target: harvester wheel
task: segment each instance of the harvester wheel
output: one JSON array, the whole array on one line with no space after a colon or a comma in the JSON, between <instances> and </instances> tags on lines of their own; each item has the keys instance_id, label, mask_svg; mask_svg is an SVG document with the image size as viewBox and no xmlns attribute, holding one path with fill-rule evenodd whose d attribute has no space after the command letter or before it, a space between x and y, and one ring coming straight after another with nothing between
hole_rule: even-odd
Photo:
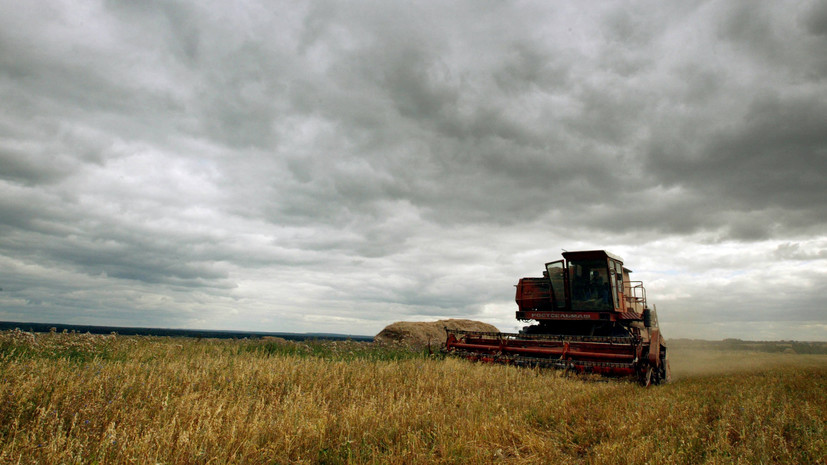
<instances>
[{"instance_id":1,"label":"harvester wheel","mask_svg":"<svg viewBox=\"0 0 827 465\"><path fill-rule=\"evenodd\" d=\"M653 384L655 377L654 371L652 366L647 366L639 375L639 381L641 386L648 387Z\"/></svg>"},{"instance_id":2,"label":"harvester wheel","mask_svg":"<svg viewBox=\"0 0 827 465\"><path fill-rule=\"evenodd\" d=\"M661 352L661 374L660 379L661 383L670 383L672 379L671 374L671 368L669 362L668 355L665 347Z\"/></svg>"}]
</instances>

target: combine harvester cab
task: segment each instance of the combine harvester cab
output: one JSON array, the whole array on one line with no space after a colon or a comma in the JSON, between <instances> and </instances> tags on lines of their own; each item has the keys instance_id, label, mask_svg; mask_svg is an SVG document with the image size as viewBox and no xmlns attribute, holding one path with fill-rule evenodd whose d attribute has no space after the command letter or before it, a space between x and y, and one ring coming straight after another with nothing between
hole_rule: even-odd
<instances>
[{"instance_id":1,"label":"combine harvester cab","mask_svg":"<svg viewBox=\"0 0 827 465\"><path fill-rule=\"evenodd\" d=\"M547 263L542 278L529 277L520 279L516 287L517 320L534 323L517 333L490 333L447 329L446 351L450 354L478 361L547 367L613 376L636 377L643 386L669 382L670 374L665 343L660 333L655 309L648 307L645 290L641 282L629 280L631 271L624 267L622 259L605 250L564 252L562 260Z\"/></svg>"}]
</instances>

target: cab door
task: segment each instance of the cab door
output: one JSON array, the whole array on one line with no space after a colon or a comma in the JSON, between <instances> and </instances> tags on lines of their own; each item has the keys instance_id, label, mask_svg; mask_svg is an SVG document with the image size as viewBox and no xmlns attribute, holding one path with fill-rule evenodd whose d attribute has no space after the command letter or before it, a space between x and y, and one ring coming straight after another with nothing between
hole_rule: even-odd
<instances>
[{"instance_id":1,"label":"cab door","mask_svg":"<svg viewBox=\"0 0 827 465\"><path fill-rule=\"evenodd\" d=\"M613 303L615 311L624 311L623 306L623 297L622 293L623 287L623 279L622 264L615 260L609 259L609 270L610 276L609 280L611 285L611 292L613 299Z\"/></svg>"},{"instance_id":2,"label":"cab door","mask_svg":"<svg viewBox=\"0 0 827 465\"><path fill-rule=\"evenodd\" d=\"M562 260L546 263L547 274L551 285L555 309L562 310L566 308L566 298L565 287L566 275L564 261Z\"/></svg>"}]
</instances>

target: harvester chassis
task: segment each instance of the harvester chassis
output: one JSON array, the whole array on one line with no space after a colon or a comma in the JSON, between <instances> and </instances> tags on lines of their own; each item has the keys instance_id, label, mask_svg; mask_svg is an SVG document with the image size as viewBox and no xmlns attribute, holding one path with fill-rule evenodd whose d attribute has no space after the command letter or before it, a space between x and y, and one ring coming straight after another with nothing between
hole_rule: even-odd
<instances>
[{"instance_id":1,"label":"harvester chassis","mask_svg":"<svg viewBox=\"0 0 827 465\"><path fill-rule=\"evenodd\" d=\"M621 258L604 250L563 252L563 259L546 263L542 277L522 277L516 286L517 321L535 323L524 327L519 334L454 330L446 329L446 353L477 361L553 368L618 377L636 377L642 385L668 383L670 375L665 343L661 335L655 307L649 307L642 281L633 281Z\"/></svg>"}]
</instances>

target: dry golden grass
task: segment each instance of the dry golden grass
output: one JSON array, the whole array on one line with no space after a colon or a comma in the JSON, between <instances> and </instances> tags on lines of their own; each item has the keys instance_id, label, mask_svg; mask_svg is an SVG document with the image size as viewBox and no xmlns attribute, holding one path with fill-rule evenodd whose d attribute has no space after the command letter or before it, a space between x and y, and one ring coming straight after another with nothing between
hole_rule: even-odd
<instances>
[{"instance_id":1,"label":"dry golden grass","mask_svg":"<svg viewBox=\"0 0 827 465\"><path fill-rule=\"evenodd\" d=\"M750 354L765 361L729 374L695 370L721 357L717 354L692 353L696 366L679 353L671 354L676 383L647 389L628 382L568 377L559 372L474 364L461 360L432 358L359 343L306 344L52 334L31 336L23 333L0 333L0 463L165 463L169 464L210 463L284 464L289 463L394 463L519 464L562 463L616 464L647 463L823 463L827 452L827 356Z\"/></svg>"}]
</instances>

